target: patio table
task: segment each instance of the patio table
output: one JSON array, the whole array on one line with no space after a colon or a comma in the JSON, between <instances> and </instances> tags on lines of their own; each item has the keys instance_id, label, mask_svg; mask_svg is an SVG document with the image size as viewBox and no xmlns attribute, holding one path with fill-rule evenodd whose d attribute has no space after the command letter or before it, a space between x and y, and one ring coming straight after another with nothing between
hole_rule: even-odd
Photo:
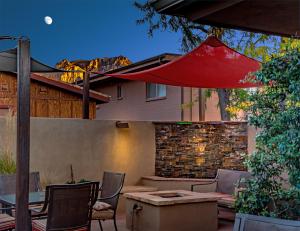
<instances>
[{"instance_id":1,"label":"patio table","mask_svg":"<svg viewBox=\"0 0 300 231\"><path fill-rule=\"evenodd\" d=\"M32 205L41 204L44 202L45 198L45 192L41 191L39 192L30 192L29 195L29 205ZM3 206L8 207L15 207L16 203L16 195L14 194L8 194L6 195L0 195L0 202Z\"/></svg>"}]
</instances>

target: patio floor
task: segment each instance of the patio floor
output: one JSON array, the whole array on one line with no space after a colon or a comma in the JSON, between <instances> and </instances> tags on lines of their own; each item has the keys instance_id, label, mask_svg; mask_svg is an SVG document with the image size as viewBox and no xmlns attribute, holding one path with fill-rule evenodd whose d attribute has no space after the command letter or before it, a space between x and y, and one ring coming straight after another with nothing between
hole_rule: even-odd
<instances>
[{"instance_id":1,"label":"patio floor","mask_svg":"<svg viewBox=\"0 0 300 231\"><path fill-rule=\"evenodd\" d=\"M123 215L119 215L117 219L118 231L130 231L130 230L126 228L125 214ZM233 222L223 221L221 222L219 222L219 226L218 231L232 231L233 229ZM111 220L109 221L102 222L103 228L106 231L114 231L114 228L113 223ZM92 224L92 231L100 231L99 225L97 221L93 221Z\"/></svg>"}]
</instances>

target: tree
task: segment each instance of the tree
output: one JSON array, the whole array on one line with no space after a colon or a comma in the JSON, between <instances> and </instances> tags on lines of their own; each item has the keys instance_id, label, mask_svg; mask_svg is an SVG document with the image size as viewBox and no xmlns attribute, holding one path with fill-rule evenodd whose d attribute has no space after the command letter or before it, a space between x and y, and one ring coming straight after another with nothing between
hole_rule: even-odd
<instances>
[{"instance_id":1,"label":"tree","mask_svg":"<svg viewBox=\"0 0 300 231\"><path fill-rule=\"evenodd\" d=\"M173 16L169 16L162 14L158 14L149 2L143 3L135 2L134 6L145 14L142 19L136 20L138 24L148 24L148 34L151 38L156 30L160 30L164 31L169 30L175 32L180 32L182 36L181 39L181 48L183 52L187 52L193 49L209 35L213 34L232 47L248 56L261 60L265 60L270 54L277 51L280 41L278 37L261 34L240 31L229 29L210 27L212 26L202 25L191 22L185 18ZM229 120L232 115L228 109L232 106L231 104L239 105L239 102L233 101L231 96L234 95L245 94L246 90L226 89L217 89L219 100L220 111L222 120ZM238 96L234 98L238 101Z\"/></svg>"},{"instance_id":2,"label":"tree","mask_svg":"<svg viewBox=\"0 0 300 231\"><path fill-rule=\"evenodd\" d=\"M242 213L247 213L266 216L299 220L300 218L300 80L299 76L300 70L300 59L299 42L285 39L281 45L281 52L279 53L267 63L263 64L262 69L256 73L257 80L264 84L264 87L250 95L249 102L249 123L257 128L261 130L257 136L256 141L256 150L252 155L248 157L247 164L248 168L253 174L253 179L249 180L246 190L239 195L236 205L237 210ZM284 173L288 174L288 180L283 179ZM299 48L289 51L290 47Z\"/></svg>"}]
</instances>

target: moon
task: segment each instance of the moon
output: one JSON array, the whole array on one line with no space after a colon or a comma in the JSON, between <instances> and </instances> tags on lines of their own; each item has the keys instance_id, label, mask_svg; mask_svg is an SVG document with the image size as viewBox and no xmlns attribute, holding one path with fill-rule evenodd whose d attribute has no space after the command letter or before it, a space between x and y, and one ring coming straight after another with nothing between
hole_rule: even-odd
<instances>
[{"instance_id":1,"label":"moon","mask_svg":"<svg viewBox=\"0 0 300 231\"><path fill-rule=\"evenodd\" d=\"M47 25L51 25L53 21L53 20L50 16L46 16L44 17L44 21Z\"/></svg>"}]
</instances>

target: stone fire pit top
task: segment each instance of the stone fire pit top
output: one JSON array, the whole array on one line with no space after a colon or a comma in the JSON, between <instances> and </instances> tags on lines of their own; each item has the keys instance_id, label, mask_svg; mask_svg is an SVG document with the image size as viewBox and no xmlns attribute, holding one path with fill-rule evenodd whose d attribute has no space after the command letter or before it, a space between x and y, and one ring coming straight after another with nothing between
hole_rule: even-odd
<instances>
[{"instance_id":1,"label":"stone fire pit top","mask_svg":"<svg viewBox=\"0 0 300 231\"><path fill-rule=\"evenodd\" d=\"M131 199L150 204L157 206L161 206L178 204L193 203L210 202L217 201L221 196L214 193L200 193L184 190L169 190L167 191L146 192L126 193L124 195L126 198Z\"/></svg>"}]
</instances>

